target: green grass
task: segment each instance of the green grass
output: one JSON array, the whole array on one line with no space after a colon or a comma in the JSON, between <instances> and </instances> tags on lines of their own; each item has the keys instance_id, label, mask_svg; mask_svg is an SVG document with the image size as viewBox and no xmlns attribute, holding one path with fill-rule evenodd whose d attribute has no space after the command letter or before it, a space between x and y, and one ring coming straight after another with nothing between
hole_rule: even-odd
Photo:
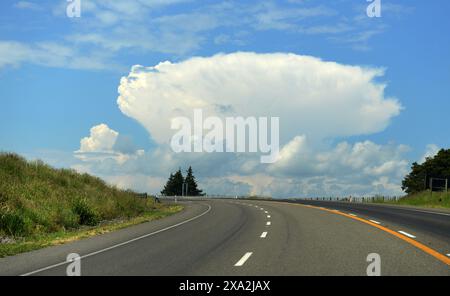
<instances>
[{"instance_id":1,"label":"green grass","mask_svg":"<svg viewBox=\"0 0 450 296\"><path fill-rule=\"evenodd\" d=\"M85 226L78 229L67 230L44 234L35 235L24 238L18 238L12 243L0 244L0 258L51 246L58 245L85 238L106 233L142 223L163 218L181 211L183 207L179 205L173 205L169 206L165 206L136 217L105 222L97 226Z\"/></svg>"},{"instance_id":2,"label":"green grass","mask_svg":"<svg viewBox=\"0 0 450 296\"><path fill-rule=\"evenodd\" d=\"M49 166L40 161L30 162L15 154L7 153L0 153L0 238L6 238L13 243L0 243L0 257L51 245L135 224L163 217L179 211L182 207L157 204L153 198L144 199L136 197L136 193L116 188L107 184L99 178L67 169L56 169Z\"/></svg>"},{"instance_id":3,"label":"green grass","mask_svg":"<svg viewBox=\"0 0 450 296\"><path fill-rule=\"evenodd\" d=\"M445 192L434 192L431 194L430 190L418 193L409 195L402 198L395 202L394 201L390 202L383 202L385 203L403 205L434 208L450 208L450 193L446 194Z\"/></svg>"}]
</instances>

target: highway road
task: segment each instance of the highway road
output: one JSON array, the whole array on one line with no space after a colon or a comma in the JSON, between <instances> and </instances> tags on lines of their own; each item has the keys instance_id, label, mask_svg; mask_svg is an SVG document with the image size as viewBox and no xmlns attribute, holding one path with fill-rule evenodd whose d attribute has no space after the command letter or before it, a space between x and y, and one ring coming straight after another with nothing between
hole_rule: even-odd
<instances>
[{"instance_id":1,"label":"highway road","mask_svg":"<svg viewBox=\"0 0 450 296\"><path fill-rule=\"evenodd\" d=\"M184 202L185 210L180 213L164 219L135 226L92 238L0 259L0 275L65 275L67 266L66 257L69 253L81 254L81 275L227 275L231 276L312 275L354 275L365 276L368 265L367 256L373 253L381 255L381 275L450 275L450 216L444 213L367 205L352 205L340 203L312 203L304 204L268 201L219 199Z\"/></svg>"}]
</instances>

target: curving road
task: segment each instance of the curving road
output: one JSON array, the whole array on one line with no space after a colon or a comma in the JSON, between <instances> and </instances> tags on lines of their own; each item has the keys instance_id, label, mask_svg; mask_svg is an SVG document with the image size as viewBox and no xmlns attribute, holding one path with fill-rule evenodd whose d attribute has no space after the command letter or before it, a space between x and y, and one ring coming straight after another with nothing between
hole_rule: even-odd
<instances>
[{"instance_id":1,"label":"curving road","mask_svg":"<svg viewBox=\"0 0 450 296\"><path fill-rule=\"evenodd\" d=\"M448 237L438 231L425 236L426 228L421 228L420 234L412 235L412 230L398 221L393 225L377 216L378 222L367 213L350 213L348 208L343 208L339 211L332 211L324 204L316 205L324 208L292 203L245 200L222 200L185 201L185 211L165 219L139 225L107 234L63 245L35 251L17 256L0 259L0 275L66 275L66 256L70 253L81 254L82 275L256 275L365 275L368 264L366 257L374 252L381 256L381 275L450 275L450 258L445 254L450 253ZM449 221L450 216L428 213L440 217L444 228Z\"/></svg>"}]
</instances>

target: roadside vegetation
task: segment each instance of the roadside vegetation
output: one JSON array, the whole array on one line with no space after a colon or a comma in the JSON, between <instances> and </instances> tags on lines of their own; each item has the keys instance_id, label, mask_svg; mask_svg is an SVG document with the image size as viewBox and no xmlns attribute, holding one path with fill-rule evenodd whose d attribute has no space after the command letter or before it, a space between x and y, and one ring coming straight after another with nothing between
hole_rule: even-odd
<instances>
[{"instance_id":1,"label":"roadside vegetation","mask_svg":"<svg viewBox=\"0 0 450 296\"><path fill-rule=\"evenodd\" d=\"M432 192L429 190L411 194L401 198L396 201L390 200L391 201L376 200L373 202L378 203L404 205L415 206L419 207L440 208L450 208L450 193L442 192Z\"/></svg>"},{"instance_id":2,"label":"roadside vegetation","mask_svg":"<svg viewBox=\"0 0 450 296\"><path fill-rule=\"evenodd\" d=\"M31 162L15 154L9 153L0 153L0 257L51 245L58 244L77 239L164 217L179 211L183 208L177 205L165 205L156 202L154 198L143 198L134 192L127 190L122 190L107 184L99 178L86 174L81 174L69 169L55 169L41 161Z\"/></svg>"},{"instance_id":3,"label":"roadside vegetation","mask_svg":"<svg viewBox=\"0 0 450 296\"><path fill-rule=\"evenodd\" d=\"M435 208L450 208L450 194L448 191L450 184L450 149L442 149L433 157L428 157L424 162L420 164L416 162L412 164L411 171L404 179L402 182L402 189L408 194L405 196L397 199L385 198L373 198L371 202L378 203L382 203L404 205L424 207Z\"/></svg>"}]
</instances>

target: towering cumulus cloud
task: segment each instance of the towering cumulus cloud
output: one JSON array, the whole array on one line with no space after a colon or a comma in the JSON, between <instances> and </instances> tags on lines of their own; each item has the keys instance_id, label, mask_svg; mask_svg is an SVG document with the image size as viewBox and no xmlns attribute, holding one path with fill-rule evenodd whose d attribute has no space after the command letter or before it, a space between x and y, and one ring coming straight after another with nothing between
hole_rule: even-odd
<instances>
[{"instance_id":1,"label":"towering cumulus cloud","mask_svg":"<svg viewBox=\"0 0 450 296\"><path fill-rule=\"evenodd\" d=\"M210 57L194 57L178 63L164 62L152 67L134 66L128 76L120 80L118 103L120 111L144 125L157 147L141 158L128 160L126 166L129 173L144 174L161 177L174 168L193 165L201 178L203 188L221 192L230 192L230 187L249 188L249 194L269 194L275 196L365 194L400 194L400 179L408 164L403 157L408 148L401 145L382 145L367 141L357 143L335 142L346 137L368 135L384 130L393 118L401 112L401 105L395 98L385 97L385 84L379 82L384 73L383 69L347 65L324 61L314 57L283 53L261 54L246 52L239 52L230 54L220 54ZM193 119L194 109L202 109L205 117L280 117L280 152L278 161L273 164L261 164L255 154L193 153L175 154L169 147L170 140L176 131L171 129L171 119L181 116ZM218 184L234 184L220 190ZM86 147L95 146L94 142L86 140Z\"/></svg>"},{"instance_id":2,"label":"towering cumulus cloud","mask_svg":"<svg viewBox=\"0 0 450 296\"><path fill-rule=\"evenodd\" d=\"M192 58L179 63L164 62L152 67L134 66L128 77L122 78L119 90L118 104L122 112L140 122L149 132L154 140L159 143L167 143L174 131L170 130L170 120L176 116L192 117L193 109L202 108L206 114L222 117L231 115L238 116L280 116L281 143L286 143L296 136L305 134L312 140L319 140L331 137L369 134L383 130L388 125L391 118L399 114L400 106L396 100L384 96L385 85L374 81L376 77L383 75L383 70L379 69L343 65L332 62L325 62L317 58L283 53L263 54L239 52L231 54L221 54L205 58Z\"/></svg>"}]
</instances>

